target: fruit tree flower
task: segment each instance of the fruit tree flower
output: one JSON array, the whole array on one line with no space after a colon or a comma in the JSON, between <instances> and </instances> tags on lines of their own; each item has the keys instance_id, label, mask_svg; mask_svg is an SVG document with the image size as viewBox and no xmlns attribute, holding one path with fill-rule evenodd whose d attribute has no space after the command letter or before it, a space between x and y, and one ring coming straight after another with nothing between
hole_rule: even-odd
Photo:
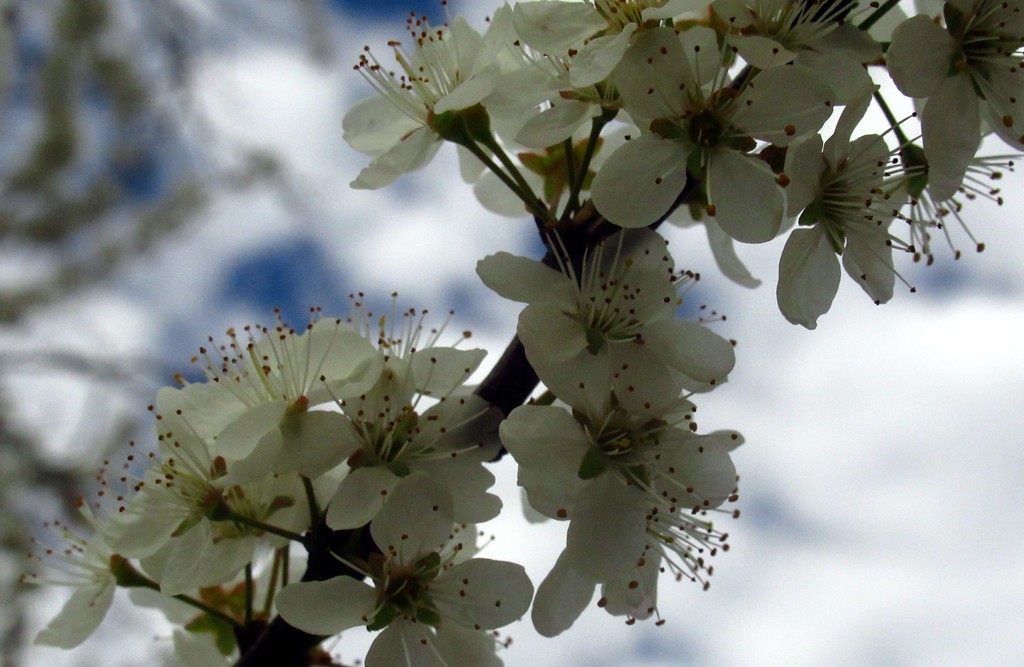
<instances>
[{"instance_id":1,"label":"fruit tree flower","mask_svg":"<svg viewBox=\"0 0 1024 667\"><path fill-rule=\"evenodd\" d=\"M621 405L635 406L674 399L684 387L694 390L708 389L725 380L735 361L732 345L700 324L675 318L680 302L679 287L689 276L676 274L673 260L661 235L646 229L618 232L593 249L578 268L562 261L561 272L540 262L502 252L479 261L477 271L484 283L506 298L527 303L519 318L518 331L531 364L545 385L565 402L598 412L608 401L610 387Z\"/></svg>"},{"instance_id":2,"label":"fruit tree flower","mask_svg":"<svg viewBox=\"0 0 1024 667\"><path fill-rule=\"evenodd\" d=\"M704 559L724 544L725 536L700 515L735 497L736 474L728 453L743 441L737 433L695 434L692 419L693 406L682 398L658 409L627 411L618 406L596 414L575 408L572 412L556 406L522 406L513 411L501 428L502 441L519 466L519 484L525 488L531 506L547 517L570 521L565 548L556 566L540 586L532 617L539 632L550 637L571 626L600 583L617 602L608 611L643 619L655 612L658 567L664 567L678 576L706 582L708 569Z\"/></svg>"},{"instance_id":3,"label":"fruit tree flower","mask_svg":"<svg viewBox=\"0 0 1024 667\"><path fill-rule=\"evenodd\" d=\"M777 297L780 310L789 321L813 329L819 316L828 311L837 291L840 277L838 255L847 272L877 304L887 302L892 296L895 277L892 256L892 246L902 243L889 234L889 225L903 203L901 195L890 195L884 186L894 154L879 135L866 135L850 141L850 134L866 108L867 100L861 105L847 107L834 134L823 147L820 137L814 136L790 146L786 161L787 193L791 214L802 211L799 218L800 227L792 232L781 255Z\"/></svg>"},{"instance_id":4,"label":"fruit tree flower","mask_svg":"<svg viewBox=\"0 0 1024 667\"><path fill-rule=\"evenodd\" d=\"M117 582L113 569L116 557L99 532L87 539L82 538L61 521L46 523L49 534L33 541L38 548L38 552L28 557L47 574L35 573L22 576L21 581L27 583L42 583L73 588L73 593L61 610L37 636L34 643L68 649L80 645L100 625L111 605ZM87 522L95 529L99 527L87 505L80 502L79 509Z\"/></svg>"},{"instance_id":5,"label":"fruit tree flower","mask_svg":"<svg viewBox=\"0 0 1024 667\"><path fill-rule=\"evenodd\" d=\"M370 522L382 506L388 493L408 474L422 470L444 484L455 498L455 520L463 523L487 521L499 513L501 504L497 497L486 492L496 479L482 464L495 456L500 446L496 432L501 413L479 397L471 394L462 386L483 360L486 351L479 349L463 350L436 344L444 329L427 334L423 327L423 314L411 309L398 318L381 318L375 330L368 322L363 334L374 340L384 369L375 385L359 396L339 401L345 420L337 435L348 456L349 474L343 479L329 505L326 518L328 525L335 529L354 528Z\"/></svg>"},{"instance_id":6,"label":"fruit tree flower","mask_svg":"<svg viewBox=\"0 0 1024 667\"><path fill-rule=\"evenodd\" d=\"M403 479L391 492L383 508L370 525L371 535L382 551L364 563L351 563L371 580L372 586L350 577L338 577L322 582L298 582L285 587L275 599L280 613L290 624L312 634L331 635L359 625L380 631L365 659L367 667L389 667L393 665L456 665L487 664L477 661L482 643L494 651L494 640L480 632L501 627L521 617L529 606L534 589L523 568L518 564L472 557L472 545L461 542L453 531L453 501L447 490L424 473L414 473Z\"/></svg>"},{"instance_id":7,"label":"fruit tree flower","mask_svg":"<svg viewBox=\"0 0 1024 667\"><path fill-rule=\"evenodd\" d=\"M729 85L715 31L697 26L678 35L670 28L649 29L634 39L614 75L626 109L638 124L651 130L625 144L610 155L592 183L592 198L599 212L622 227L643 227L655 222L672 208L687 182L688 172L705 184L709 212L728 235L741 242L756 243L772 240L778 231L783 217L783 194L769 165L750 152L761 141L783 146L817 131L832 112L829 89L797 68L782 66L763 70L746 79L738 90Z\"/></svg>"},{"instance_id":8,"label":"fruit tree flower","mask_svg":"<svg viewBox=\"0 0 1024 667\"><path fill-rule=\"evenodd\" d=\"M243 337L229 329L227 343L200 348L199 361L209 382L185 384L182 389L164 388L157 395L157 412L166 429L178 434L187 432L205 440L215 439L214 453L229 462L232 482L256 481L271 472L299 472L311 478L335 466L353 452L345 450L339 436L344 421L340 413L310 409L346 396L358 395L375 384L383 367L374 347L346 323L336 319L321 318L299 331L280 321L273 327L245 327Z\"/></svg>"},{"instance_id":9,"label":"fruit tree flower","mask_svg":"<svg viewBox=\"0 0 1024 667\"><path fill-rule=\"evenodd\" d=\"M936 199L942 201L953 196L980 144L983 124L1016 150L1024 143L1024 112L1018 102L1024 95L1021 48L1024 43L1024 4L1019 0L951 0L945 4L946 27L942 27L925 15L914 16L896 27L886 57L889 72L900 91L911 97L927 99L921 118L925 153L929 164L929 188Z\"/></svg>"},{"instance_id":10,"label":"fruit tree flower","mask_svg":"<svg viewBox=\"0 0 1024 667\"><path fill-rule=\"evenodd\" d=\"M499 69L496 59L505 42L489 34L482 36L458 15L450 26L433 27L423 18L410 18L407 27L412 44L411 50L406 50L398 40L390 43L401 71L399 75L384 67L367 47L356 68L379 94L360 102L350 109L343 120L344 138L352 147L375 158L351 184L355 188L375 189L385 186L405 173L422 168L432 159L443 139L450 138L438 123L439 116L448 118L479 103L492 92ZM495 30L502 30L504 23L497 21Z\"/></svg>"},{"instance_id":11,"label":"fruit tree flower","mask_svg":"<svg viewBox=\"0 0 1024 667\"><path fill-rule=\"evenodd\" d=\"M710 7L731 28L727 40L747 63L760 69L793 63L804 68L808 75L816 76L833 90L835 104L844 104L871 90L872 82L862 63L873 62L882 55L881 47L867 33L846 21L853 5L843 2L805 2L801 0L715 0Z\"/></svg>"}]
</instances>

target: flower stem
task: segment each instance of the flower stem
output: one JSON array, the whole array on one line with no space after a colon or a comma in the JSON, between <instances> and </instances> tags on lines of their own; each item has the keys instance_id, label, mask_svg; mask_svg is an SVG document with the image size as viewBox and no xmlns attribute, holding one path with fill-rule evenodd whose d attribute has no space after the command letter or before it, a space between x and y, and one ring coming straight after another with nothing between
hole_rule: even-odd
<instances>
[{"instance_id":1,"label":"flower stem","mask_svg":"<svg viewBox=\"0 0 1024 667\"><path fill-rule=\"evenodd\" d=\"M253 603L254 585L252 567L251 563L247 563L244 569L245 581L246 586L245 597L244 625L248 626L252 623L253 617Z\"/></svg>"},{"instance_id":2,"label":"flower stem","mask_svg":"<svg viewBox=\"0 0 1024 667\"><path fill-rule=\"evenodd\" d=\"M310 514L310 526L316 525L319 521L321 512L316 497L312 482L307 476L301 476L302 481Z\"/></svg>"},{"instance_id":3,"label":"flower stem","mask_svg":"<svg viewBox=\"0 0 1024 667\"><path fill-rule=\"evenodd\" d=\"M878 104L890 125L894 133L902 146L909 144L909 140L901 128L899 122L880 93L877 90L873 92L873 98Z\"/></svg>"},{"instance_id":4,"label":"flower stem","mask_svg":"<svg viewBox=\"0 0 1024 667\"><path fill-rule=\"evenodd\" d=\"M279 527L248 517L241 515L229 510L229 520L259 529L263 531L283 537L290 540L296 541L304 545L308 542L306 537Z\"/></svg>"},{"instance_id":5,"label":"flower stem","mask_svg":"<svg viewBox=\"0 0 1024 667\"><path fill-rule=\"evenodd\" d=\"M117 578L119 586L130 588L134 587L147 588L160 593L160 585L152 579L146 576L137 569L125 558L115 555L112 559L112 570ZM242 624L230 616L221 611L211 607L203 602L185 594L178 594L171 597L200 610L228 624L237 630L244 628Z\"/></svg>"},{"instance_id":6,"label":"flower stem","mask_svg":"<svg viewBox=\"0 0 1024 667\"><path fill-rule=\"evenodd\" d=\"M589 166L596 151L601 132L606 124L615 117L617 111L604 109L600 116L593 119L590 133L581 164L575 179L570 178L570 195L562 217L563 221L570 219L577 211L579 207L579 196L589 170Z\"/></svg>"},{"instance_id":7,"label":"flower stem","mask_svg":"<svg viewBox=\"0 0 1024 667\"><path fill-rule=\"evenodd\" d=\"M879 20L894 7L899 4L900 0L888 0L877 9L863 21L859 24L858 28L863 31L867 31Z\"/></svg>"}]
</instances>

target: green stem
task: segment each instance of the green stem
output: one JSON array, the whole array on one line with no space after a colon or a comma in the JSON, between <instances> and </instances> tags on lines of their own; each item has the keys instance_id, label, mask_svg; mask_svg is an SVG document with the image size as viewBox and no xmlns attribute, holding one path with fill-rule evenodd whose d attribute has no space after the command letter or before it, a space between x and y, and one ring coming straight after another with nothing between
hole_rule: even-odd
<instances>
[{"instance_id":1,"label":"green stem","mask_svg":"<svg viewBox=\"0 0 1024 667\"><path fill-rule=\"evenodd\" d=\"M567 220L576 213L579 206L579 195L589 170L589 166L595 153L599 138L604 126L618 113L604 110L601 115L593 119L590 133L581 164L576 180L570 181L571 185L570 195L562 216L563 220Z\"/></svg>"},{"instance_id":2,"label":"green stem","mask_svg":"<svg viewBox=\"0 0 1024 667\"><path fill-rule=\"evenodd\" d=\"M566 172L566 182L570 183L571 192L575 185L576 181L575 159L572 138L570 137L563 141L563 149L565 154ZM571 198L567 205L566 211L570 212L570 205L575 201Z\"/></svg>"},{"instance_id":3,"label":"green stem","mask_svg":"<svg viewBox=\"0 0 1024 667\"><path fill-rule=\"evenodd\" d=\"M298 542L304 545L307 543L306 537L279 527L254 519L241 515L229 510L229 520L239 523Z\"/></svg>"},{"instance_id":4,"label":"green stem","mask_svg":"<svg viewBox=\"0 0 1024 667\"><path fill-rule=\"evenodd\" d=\"M883 4L864 20L858 26L860 30L865 31L869 30L872 26L894 7L899 4L900 0L887 0Z\"/></svg>"},{"instance_id":5,"label":"green stem","mask_svg":"<svg viewBox=\"0 0 1024 667\"><path fill-rule=\"evenodd\" d=\"M532 189L528 188L525 191L507 174L476 144L462 144L466 148L484 164L519 198L525 203L529 211L534 215L546 220L549 218L548 213L533 196Z\"/></svg>"},{"instance_id":6,"label":"green stem","mask_svg":"<svg viewBox=\"0 0 1024 667\"><path fill-rule=\"evenodd\" d=\"M909 144L909 140L901 128L899 122L880 93L877 90L873 92L873 97L880 107L887 120L890 124L893 131L902 146Z\"/></svg>"},{"instance_id":7,"label":"green stem","mask_svg":"<svg viewBox=\"0 0 1024 667\"><path fill-rule=\"evenodd\" d=\"M275 549L270 578L264 600L263 609L264 614L269 616L272 606L274 594L277 589L277 585L282 565L282 556L286 547Z\"/></svg>"},{"instance_id":8,"label":"green stem","mask_svg":"<svg viewBox=\"0 0 1024 667\"><path fill-rule=\"evenodd\" d=\"M244 570L246 587L245 596L244 624L247 628L253 621L253 601L254 585L252 567L251 563L247 563Z\"/></svg>"},{"instance_id":9,"label":"green stem","mask_svg":"<svg viewBox=\"0 0 1024 667\"><path fill-rule=\"evenodd\" d=\"M525 201L529 200L533 202L531 209L535 214L539 214L540 218L546 220L549 218L549 213L544 207L540 206L539 201L534 194L531 186L525 179L514 162L497 142L491 136L482 142L498 159L505 168L507 172L519 187L519 192L524 193L521 197Z\"/></svg>"},{"instance_id":10,"label":"green stem","mask_svg":"<svg viewBox=\"0 0 1024 667\"><path fill-rule=\"evenodd\" d=\"M160 593L160 586L157 582L143 574L126 559L116 555L111 558L111 571L115 576L118 586L129 588L137 587L150 589ZM221 611L211 607L199 600L184 594L178 594L171 597L200 610L230 625L237 630L241 630L245 627L235 619Z\"/></svg>"},{"instance_id":11,"label":"green stem","mask_svg":"<svg viewBox=\"0 0 1024 667\"><path fill-rule=\"evenodd\" d=\"M302 481L310 514L310 525L315 527L319 522L321 512L316 497L314 488L311 480L305 476L301 476Z\"/></svg>"},{"instance_id":12,"label":"green stem","mask_svg":"<svg viewBox=\"0 0 1024 667\"><path fill-rule=\"evenodd\" d=\"M241 629L246 627L230 616L219 610L215 609L196 599L184 594L172 596L178 600L202 611L209 615L229 624L234 628Z\"/></svg>"}]
</instances>

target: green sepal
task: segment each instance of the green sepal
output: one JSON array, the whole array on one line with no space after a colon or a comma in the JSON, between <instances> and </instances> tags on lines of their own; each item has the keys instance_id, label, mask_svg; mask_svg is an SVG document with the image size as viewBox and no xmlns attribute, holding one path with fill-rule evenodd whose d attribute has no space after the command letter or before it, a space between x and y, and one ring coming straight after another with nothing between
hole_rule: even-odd
<instances>
[{"instance_id":1,"label":"green sepal","mask_svg":"<svg viewBox=\"0 0 1024 667\"><path fill-rule=\"evenodd\" d=\"M180 537L199 524L203 517L200 515L191 515L184 519L172 533L170 537Z\"/></svg>"},{"instance_id":2,"label":"green sepal","mask_svg":"<svg viewBox=\"0 0 1024 667\"><path fill-rule=\"evenodd\" d=\"M906 179L906 186L908 195L914 199L920 197L926 188L928 180L927 160L925 156L923 148L913 144L908 144L901 150L901 157L903 161L905 170L920 168L919 172L914 174Z\"/></svg>"},{"instance_id":3,"label":"green sepal","mask_svg":"<svg viewBox=\"0 0 1024 667\"><path fill-rule=\"evenodd\" d=\"M110 571L114 576L117 586L121 587L130 588L136 587L154 589L158 588L153 581L146 577L136 570L129 560L119 555L115 554L110 557L109 565Z\"/></svg>"},{"instance_id":4,"label":"green sepal","mask_svg":"<svg viewBox=\"0 0 1024 667\"><path fill-rule=\"evenodd\" d=\"M827 236L834 251L837 255L842 256L845 249L845 231L841 229L832 229L833 233L827 234Z\"/></svg>"},{"instance_id":5,"label":"green sepal","mask_svg":"<svg viewBox=\"0 0 1024 667\"><path fill-rule=\"evenodd\" d=\"M205 632L213 635L215 639L215 644L219 652L225 656L230 656L236 646L236 640L232 626L223 620L204 613L199 616L184 626L185 630L196 634Z\"/></svg>"},{"instance_id":6,"label":"green sepal","mask_svg":"<svg viewBox=\"0 0 1024 667\"><path fill-rule=\"evenodd\" d=\"M665 139L670 140L681 140L686 137L686 133L683 127L671 119L665 118L658 118L651 121L650 126L651 131Z\"/></svg>"},{"instance_id":7,"label":"green sepal","mask_svg":"<svg viewBox=\"0 0 1024 667\"><path fill-rule=\"evenodd\" d=\"M946 2L943 9L944 18L948 31L955 37L963 36L968 23L968 17L963 11L950 2Z\"/></svg>"},{"instance_id":8,"label":"green sepal","mask_svg":"<svg viewBox=\"0 0 1024 667\"><path fill-rule=\"evenodd\" d=\"M437 610L430 606L416 607L415 618L417 622L436 627L440 625L442 621L442 616Z\"/></svg>"},{"instance_id":9,"label":"green sepal","mask_svg":"<svg viewBox=\"0 0 1024 667\"><path fill-rule=\"evenodd\" d=\"M417 560L414 567L417 580L422 583L431 581L437 577L440 571L441 563L441 557L439 553L435 552L431 553Z\"/></svg>"},{"instance_id":10,"label":"green sepal","mask_svg":"<svg viewBox=\"0 0 1024 667\"><path fill-rule=\"evenodd\" d=\"M382 630L398 617L398 610L392 603L385 603L374 617L373 621L366 626L368 631L375 631Z\"/></svg>"},{"instance_id":11,"label":"green sepal","mask_svg":"<svg viewBox=\"0 0 1024 667\"><path fill-rule=\"evenodd\" d=\"M489 114L482 105L477 104L467 108L455 111L449 111L438 114L430 112L427 118L427 125L443 139L464 146L469 146L479 143L490 146L494 141L490 128Z\"/></svg>"},{"instance_id":12,"label":"green sepal","mask_svg":"<svg viewBox=\"0 0 1024 667\"><path fill-rule=\"evenodd\" d=\"M822 203L820 199L814 199L804 210L799 217L798 224L801 226L812 226L820 222L823 217Z\"/></svg>"},{"instance_id":13,"label":"green sepal","mask_svg":"<svg viewBox=\"0 0 1024 667\"><path fill-rule=\"evenodd\" d=\"M590 448L584 456L579 469L578 473L579 479L586 480L594 479L606 470L608 466L607 460L604 454L595 448Z\"/></svg>"}]
</instances>

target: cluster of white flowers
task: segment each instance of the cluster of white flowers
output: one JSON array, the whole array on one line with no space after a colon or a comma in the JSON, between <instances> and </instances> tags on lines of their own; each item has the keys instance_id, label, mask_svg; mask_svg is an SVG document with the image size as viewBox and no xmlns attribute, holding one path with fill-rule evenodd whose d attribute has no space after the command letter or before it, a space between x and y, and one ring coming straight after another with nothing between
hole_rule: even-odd
<instances>
[{"instance_id":1,"label":"cluster of white flowers","mask_svg":"<svg viewBox=\"0 0 1024 667\"><path fill-rule=\"evenodd\" d=\"M373 157L352 186L375 189L427 164L445 140L458 146L463 175L486 206L497 212L532 217L548 250L542 261L499 252L478 262L477 275L498 295L524 304L513 343L480 386L465 385L483 362L484 350L445 346L415 310L375 318L354 295L355 316L343 321L315 315L308 328L252 327L199 351L206 381L160 390L155 402L156 445L144 462L133 458L103 482L90 542L74 539L60 559L81 587L39 640L64 646L76 645L100 622L116 585L154 590L191 606L222 629L211 666L224 654L259 655L277 623L320 637L360 626L380 632L366 658L367 666L500 665L494 631L531 611L537 632L551 637L570 628L601 587L598 606L629 621L657 617L659 574L708 584L712 556L729 545L718 518L737 517L738 479L730 454L744 439L732 431L698 433L693 400L725 383L735 363L734 344L710 330L711 321L681 318L682 296L698 275L678 270L658 227L664 222L703 223L722 273L747 287L758 284L739 260L733 243L764 243L787 234L778 265L777 304L786 320L813 329L835 299L843 268L876 304L890 301L898 275L892 251L931 258L930 236L961 216L963 202L980 195L1001 201L989 181L1013 164L1006 157L976 158L982 136L991 132L1016 149L1024 139L1021 111L1022 0L949 0L939 18L926 13L907 19L895 2L861 4L840 0L539 0L497 8L484 35L456 16L440 28L410 17L408 43L392 42L397 70L392 72L367 48L356 68L379 94L353 106L342 123L349 144ZM568 524L564 549L536 590L518 564L477 558L476 527L502 511L489 468L507 451L533 511ZM301 582L289 581L289 543L301 544L310 556ZM877 132L860 130L873 103L891 123ZM191 656L212 654L181 634L174 643ZM907 99L888 101L882 85L889 76ZM254 608L256 577L262 573L265 604ZM251 630L277 612L261 640ZM287 650L299 656L313 646L299 643Z\"/></svg>"}]
</instances>

